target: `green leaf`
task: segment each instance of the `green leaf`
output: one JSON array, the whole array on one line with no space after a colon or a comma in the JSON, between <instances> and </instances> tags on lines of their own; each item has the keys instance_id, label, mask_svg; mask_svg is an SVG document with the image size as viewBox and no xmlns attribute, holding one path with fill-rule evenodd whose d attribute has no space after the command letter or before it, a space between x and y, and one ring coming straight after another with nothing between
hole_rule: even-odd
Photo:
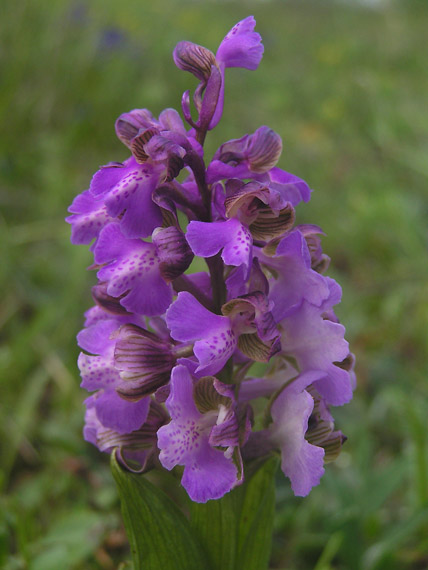
<instances>
[{"instance_id":1,"label":"green leaf","mask_svg":"<svg viewBox=\"0 0 428 570\"><path fill-rule=\"evenodd\" d=\"M235 489L220 499L209 501L204 504L192 503L190 510L191 515L190 522L193 531L205 548L214 570L265 570L268 566L271 548L275 501L274 478L278 463L278 459L274 457L265 462L243 485Z\"/></svg>"},{"instance_id":2,"label":"green leaf","mask_svg":"<svg viewBox=\"0 0 428 570\"><path fill-rule=\"evenodd\" d=\"M262 465L246 484L245 494L240 517L238 552L236 570L266 570L268 566L272 543L272 538L275 504L275 475L279 462L278 457L271 457Z\"/></svg>"},{"instance_id":3,"label":"green leaf","mask_svg":"<svg viewBox=\"0 0 428 570\"><path fill-rule=\"evenodd\" d=\"M111 458L111 466L113 475L116 482L121 502L123 519L131 547L131 551L135 570L193 570L210 569L198 541L194 538L187 519L171 499L155 486L146 480L144 476L130 473L122 469L118 464L113 451Z\"/></svg>"},{"instance_id":4,"label":"green leaf","mask_svg":"<svg viewBox=\"0 0 428 570\"><path fill-rule=\"evenodd\" d=\"M206 503L198 503L192 502L190 510L191 515L190 522L192 528L195 534L204 546L211 562L212 568L216 570L234 570L235 566L237 539L240 510L240 489L235 489L220 499L216 500L211 500Z\"/></svg>"}]
</instances>

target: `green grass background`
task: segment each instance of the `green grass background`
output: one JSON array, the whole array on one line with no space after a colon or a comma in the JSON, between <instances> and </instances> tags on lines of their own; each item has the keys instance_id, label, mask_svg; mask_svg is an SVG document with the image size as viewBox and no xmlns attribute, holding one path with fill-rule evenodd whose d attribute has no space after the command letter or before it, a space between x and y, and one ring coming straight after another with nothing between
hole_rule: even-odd
<instances>
[{"instance_id":1,"label":"green grass background","mask_svg":"<svg viewBox=\"0 0 428 570\"><path fill-rule=\"evenodd\" d=\"M175 68L170 54L176 42L186 38L214 49L234 22L254 13L266 52L258 71L229 70L223 120L207 141L208 155L222 142L269 124L283 137L284 149L279 166L306 179L314 190L310 204L298 207L298 221L320 224L326 233L324 249L333 258L329 273L343 285L343 301L338 310L357 358L358 389L352 404L334 411L339 426L349 437L342 455L307 499L294 498L284 477L278 478L278 500L272 568L293 570L424 569L428 568L428 450L427 445L428 373L428 266L427 262L428 166L428 82L427 49L428 1L366 3L317 1L215 1L75 0L2 0L0 14L0 246L1 250L0 447L1 452L0 567L9 570L111 570L128 557L116 493L106 457L82 440L83 408L77 368L75 335L82 325L82 314L91 304L89 290L96 277L84 269L92 262L87 247L69 244L69 227L62 221L74 196L85 189L98 166L112 160L123 160L128 152L115 137L113 125L118 114L136 107L149 107L156 116L166 106L179 108L181 93L194 85L193 78Z\"/></svg>"}]
</instances>

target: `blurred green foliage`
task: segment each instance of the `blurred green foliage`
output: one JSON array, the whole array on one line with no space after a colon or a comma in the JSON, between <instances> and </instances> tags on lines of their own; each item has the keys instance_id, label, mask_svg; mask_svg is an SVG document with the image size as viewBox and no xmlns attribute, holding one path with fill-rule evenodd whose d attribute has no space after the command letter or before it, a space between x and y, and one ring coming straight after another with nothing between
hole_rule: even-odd
<instances>
[{"instance_id":1,"label":"blurred green foliage","mask_svg":"<svg viewBox=\"0 0 428 570\"><path fill-rule=\"evenodd\" d=\"M350 437L337 464L329 466L321 484L304 500L292 497L287 480L278 477L278 500L272 568L294 570L423 569L428 567L428 466L427 417L428 293L427 234L428 126L426 48L428 5L425 1L367 4L318 1L156 1L3 0L0 21L0 236L1 323L0 373L1 377L0 426L1 447L0 567L10 570L53 570L114 569L128 552L107 457L82 441L83 401L76 364L75 336L82 324L82 314L91 304L89 289L95 277L83 269L92 262L88 249L69 244L69 229L62 220L74 196L87 187L92 173L104 162L124 159L128 153L115 137L113 127L117 115L136 107L149 107L156 116L166 106L179 107L181 93L193 85L193 78L175 69L170 54L177 40L190 39L214 50L228 29L239 19L254 13L266 49L259 71L229 70L223 121L207 142L208 156L223 140L239 137L265 123L282 135L285 147L279 166L306 179L315 190L309 205L298 208L298 221L320 224L326 233L324 249L333 258L329 273L343 285L344 297L338 311L357 357L359 386L352 404L335 411L338 425Z\"/></svg>"}]
</instances>

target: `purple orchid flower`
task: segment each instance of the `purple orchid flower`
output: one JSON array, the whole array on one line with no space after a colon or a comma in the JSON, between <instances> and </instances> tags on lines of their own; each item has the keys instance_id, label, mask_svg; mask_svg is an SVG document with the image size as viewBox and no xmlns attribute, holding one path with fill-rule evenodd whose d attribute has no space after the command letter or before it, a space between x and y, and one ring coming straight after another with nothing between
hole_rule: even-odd
<instances>
[{"instance_id":1,"label":"purple orchid flower","mask_svg":"<svg viewBox=\"0 0 428 570\"><path fill-rule=\"evenodd\" d=\"M120 302L128 311L143 315L151 316L163 314L172 301L172 285L168 282L170 277L182 272L187 268L191 261L192 257L185 240L178 230L169 228L154 233L152 243L148 243L135 239L128 239L122 235L119 224L111 223L102 230L94 249L94 255L95 263L104 265L98 272L99 280L108 282L107 293L115 297L121 297ZM168 238L171 233L175 234L172 243Z\"/></svg>"},{"instance_id":2,"label":"purple orchid flower","mask_svg":"<svg viewBox=\"0 0 428 570\"><path fill-rule=\"evenodd\" d=\"M205 503L207 500L220 498L239 483L238 470L232 458L233 448L239 443L236 417L227 410L224 395L217 409L201 413L196 406L194 399L194 383L190 374L184 365L174 367L171 378L171 392L166 402L166 406L171 416L171 423L158 429L158 446L160 450L159 460L166 469L170 470L177 465L185 465L181 483L193 501ZM233 406L232 391L228 389L229 399ZM216 448L220 446L226 448L224 452ZM230 422L236 426L231 429Z\"/></svg>"},{"instance_id":3,"label":"purple orchid flower","mask_svg":"<svg viewBox=\"0 0 428 570\"><path fill-rule=\"evenodd\" d=\"M193 501L202 502L218 499L244 481L250 461L261 462L271 454L280 452L282 469L296 495L305 496L320 482L325 463L337 457L345 438L335 427L329 406L348 403L355 387L354 360L333 307L341 300L341 289L334 280L324 275L331 259L321 249L322 230L314 224L295 225L295 208L310 199L311 190L304 180L277 167L283 140L267 125L220 145L208 165L204 152L205 135L218 124L223 112L226 68L257 69L264 51L252 15L237 23L224 38L216 53L190 42L178 42L173 55L176 65L199 79L193 97L197 120L190 115L190 91L183 93L182 106L186 125L175 109L165 109L157 118L147 109L134 109L119 116L115 124L116 134L132 155L122 163L111 162L93 176L89 189L76 197L69 209L72 243L90 245L99 282L91 289L97 306L86 312L85 328L77 335L82 351L78 361L83 387L92 394L87 398L84 437L105 452L114 452L124 467L141 473L153 468L184 467L181 483ZM265 362L264 373L252 374L254 362Z\"/></svg>"},{"instance_id":4,"label":"purple orchid flower","mask_svg":"<svg viewBox=\"0 0 428 570\"><path fill-rule=\"evenodd\" d=\"M199 363L195 371L197 373L207 375L215 374L222 369L234 352L237 346L237 338L229 318L212 313L204 307L188 292L180 292L175 302L171 305L166 314L166 321L173 339L183 342L195 342L193 349L194 354Z\"/></svg>"},{"instance_id":5,"label":"purple orchid flower","mask_svg":"<svg viewBox=\"0 0 428 570\"><path fill-rule=\"evenodd\" d=\"M89 398L90 406L94 411L100 423L104 426L115 431L119 434L126 434L139 428L146 420L149 408L149 398L144 398L137 402L130 402L123 399L119 396L116 390L122 383L120 375L114 364L114 357L115 341L111 337L124 322L116 318L104 318L99 320L81 331L78 335L78 343L81 348L91 354L81 353L78 360L78 364L82 379L81 386L89 391L97 391L95 395Z\"/></svg>"}]
</instances>

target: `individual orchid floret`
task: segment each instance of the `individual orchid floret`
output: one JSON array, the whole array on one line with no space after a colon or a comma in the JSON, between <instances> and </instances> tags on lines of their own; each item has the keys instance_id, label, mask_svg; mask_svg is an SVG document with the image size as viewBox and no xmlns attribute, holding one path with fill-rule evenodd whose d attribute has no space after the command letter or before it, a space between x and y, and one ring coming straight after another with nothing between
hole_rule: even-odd
<instances>
[{"instance_id":1,"label":"individual orchid floret","mask_svg":"<svg viewBox=\"0 0 428 570\"><path fill-rule=\"evenodd\" d=\"M116 133L119 139L129 148L131 148L131 144L134 138L140 133L148 130L149 129L154 129L158 130L160 128L160 124L148 109L135 109L129 112L121 114L116 121L115 126Z\"/></svg>"},{"instance_id":2,"label":"individual orchid floret","mask_svg":"<svg viewBox=\"0 0 428 570\"><path fill-rule=\"evenodd\" d=\"M212 66L217 64L214 54L206 48L188 41L181 41L175 46L173 53L173 58L176 65L179 69L190 72L201 81L206 82L209 78L211 74L211 70Z\"/></svg>"},{"instance_id":3,"label":"individual orchid floret","mask_svg":"<svg viewBox=\"0 0 428 570\"><path fill-rule=\"evenodd\" d=\"M221 145L214 155L213 159L208 168L207 173L207 180L211 183L222 179L239 178L243 179L248 178L254 178L254 174L269 172L276 164L282 151L282 141L279 135L267 126L262 126L251 135L244 135L243 138L231 140Z\"/></svg>"},{"instance_id":4,"label":"individual orchid floret","mask_svg":"<svg viewBox=\"0 0 428 570\"><path fill-rule=\"evenodd\" d=\"M193 378L185 366L179 365L173 369L171 380L171 392L166 402L166 406L171 416L171 423L158 429L158 446L160 450L159 460L166 469L170 470L177 465L184 465L184 470L181 483L193 501L203 503L211 499L218 499L241 482L238 469L233 458L233 450L239 443L239 432L237 419L233 410L234 405L232 391L228 390L229 397L225 396L226 385L220 392L216 389L218 381L212 378L202 378L194 384ZM203 411L198 409L198 400Z\"/></svg>"},{"instance_id":5,"label":"individual orchid floret","mask_svg":"<svg viewBox=\"0 0 428 570\"><path fill-rule=\"evenodd\" d=\"M148 237L154 229L162 224L162 211L152 200L152 194L164 177L164 165L157 165L150 163L139 165L133 156L132 157L123 163L115 163L104 166L95 174L91 182L90 191L97 200L103 200L109 216L113 218L118 218L124 235L129 238Z\"/></svg>"},{"instance_id":6,"label":"individual orchid floret","mask_svg":"<svg viewBox=\"0 0 428 570\"><path fill-rule=\"evenodd\" d=\"M341 431L334 429L334 420L325 401L317 392L313 386L309 386L307 390L314 399L314 407L308 421L308 429L305 436L306 440L311 444L323 448L325 452L324 459L324 463L328 463L335 460L340 453L343 445L347 438L343 435Z\"/></svg>"},{"instance_id":7,"label":"individual orchid floret","mask_svg":"<svg viewBox=\"0 0 428 570\"><path fill-rule=\"evenodd\" d=\"M108 295L115 297L121 297L120 302L128 311L143 315L151 316L163 314L172 301L172 293L171 278L185 272L192 259L192 255L182 232L176 228L166 228L162 230L157 230L153 235L153 242L149 243L134 239L128 239L123 236L118 223L111 223L102 230L94 249L94 255L95 263L103 266L98 272L99 279L108 283L106 290Z\"/></svg>"},{"instance_id":8,"label":"individual orchid floret","mask_svg":"<svg viewBox=\"0 0 428 570\"><path fill-rule=\"evenodd\" d=\"M224 68L238 67L253 70L257 69L263 55L264 49L261 36L254 31L256 23L254 16L250 16L236 23L222 41L216 53L216 59L220 64Z\"/></svg>"},{"instance_id":9,"label":"individual orchid floret","mask_svg":"<svg viewBox=\"0 0 428 570\"><path fill-rule=\"evenodd\" d=\"M270 296L274 305L273 313L277 322L281 320L285 313L304 299L319 308L330 296L329 281L311 268L311 255L304 236L298 229L294 229L283 237L275 248L275 254L270 256L259 250L256 254L261 264L275 274L275 278L270 280ZM271 244L268 244L264 251L271 251Z\"/></svg>"},{"instance_id":10,"label":"individual orchid floret","mask_svg":"<svg viewBox=\"0 0 428 570\"><path fill-rule=\"evenodd\" d=\"M323 376L323 372L308 372L289 384L278 394L271 407L271 414L273 421L270 438L279 448L281 452L281 467L285 475L289 477L294 494L298 496L305 496L309 493L313 486L318 485L324 472L324 460L325 450L308 442L305 437L308 427L308 422L314 407L314 400L305 388L309 385L320 380Z\"/></svg>"},{"instance_id":11,"label":"individual orchid floret","mask_svg":"<svg viewBox=\"0 0 428 570\"><path fill-rule=\"evenodd\" d=\"M186 292L180 292L176 300L167 311L166 320L173 339L184 342L196 341L193 348L193 352L199 364L195 369L195 373L214 374L220 371L238 348L247 356L257 361L266 362L280 349L279 334L272 320L269 306L261 293L250 295L245 298L231 301L222 307L222 311L225 316L215 315L204 307L190 294Z\"/></svg>"},{"instance_id":12,"label":"individual orchid floret","mask_svg":"<svg viewBox=\"0 0 428 570\"><path fill-rule=\"evenodd\" d=\"M243 265L246 269L247 278L251 267L253 252L252 248L253 240L265 242L279 236L292 227L294 220L294 210L290 203L286 202L278 193L256 182L243 183L237 180L231 180L226 185L226 197L224 201L226 221L208 222L193 221L189 224L186 235L187 241L195 254L205 257L210 257L222 250L222 259L228 265L238 266Z\"/></svg>"},{"instance_id":13,"label":"individual orchid floret","mask_svg":"<svg viewBox=\"0 0 428 570\"><path fill-rule=\"evenodd\" d=\"M119 371L115 366L114 358L115 342L111 337L119 328L122 324L120 320L115 318L101 319L81 331L78 336L79 347L92 354L81 353L78 360L78 364L82 379L81 386L89 391L96 391L95 395L91 397L91 402L98 419L105 427L113 430L120 434L128 433L137 429L145 422L149 408L149 398L141 399L137 402L129 402L122 399L116 391L122 382Z\"/></svg>"},{"instance_id":14,"label":"individual orchid floret","mask_svg":"<svg viewBox=\"0 0 428 570\"><path fill-rule=\"evenodd\" d=\"M268 362L272 356L280 350L280 336L271 311L273 305L268 300L265 294L259 291L256 291L251 293L229 301L222 308L222 314L229 317L233 325L233 329L238 338L238 347L244 354L257 361L262 362Z\"/></svg>"},{"instance_id":15,"label":"individual orchid floret","mask_svg":"<svg viewBox=\"0 0 428 570\"><path fill-rule=\"evenodd\" d=\"M200 374L209 375L215 374L223 368L236 349L237 345L237 338L234 332L229 318L212 313L204 307L189 292L180 292L175 302L171 305L166 314L166 321L173 339L183 342L191 342L196 341L193 348L193 352L199 363L196 372Z\"/></svg>"},{"instance_id":16,"label":"individual orchid floret","mask_svg":"<svg viewBox=\"0 0 428 570\"><path fill-rule=\"evenodd\" d=\"M86 408L84 434L85 440L98 447L101 452L110 453L114 450L118 459L125 468L134 472L141 473L152 468L156 463L157 457L156 434L160 427L168 422L168 416L163 407L154 401L150 401L150 407L145 422L136 429L127 433L122 434L102 424L96 412L96 394L85 401Z\"/></svg>"},{"instance_id":17,"label":"individual orchid floret","mask_svg":"<svg viewBox=\"0 0 428 570\"><path fill-rule=\"evenodd\" d=\"M264 50L261 37L258 33L254 32L256 21L252 15L239 22L228 32L218 48L216 55L216 59L219 64L222 78L221 88L218 102L215 113L208 128L212 129L217 125L221 118L223 110L224 92L224 68L239 67L251 70L256 70L262 58Z\"/></svg>"},{"instance_id":18,"label":"individual orchid floret","mask_svg":"<svg viewBox=\"0 0 428 570\"><path fill-rule=\"evenodd\" d=\"M324 372L325 376L316 383L316 389L325 400L327 404L340 405L349 402L352 397L352 386L351 377L348 371L337 365L349 356L349 347L347 342L344 338L345 328L340 324L323 318L323 307L317 307L303 299L301 304L290 309L289 313L284 316L280 323L282 334L281 342L282 354L292 358L296 361L300 371L319 370Z\"/></svg>"},{"instance_id":19,"label":"individual orchid floret","mask_svg":"<svg viewBox=\"0 0 428 570\"><path fill-rule=\"evenodd\" d=\"M255 181L244 184L231 179L226 185L225 214L228 219L235 217L248 227L254 240L266 242L284 234L293 226L295 218L294 209L288 201L284 200L280 193Z\"/></svg>"}]
</instances>

